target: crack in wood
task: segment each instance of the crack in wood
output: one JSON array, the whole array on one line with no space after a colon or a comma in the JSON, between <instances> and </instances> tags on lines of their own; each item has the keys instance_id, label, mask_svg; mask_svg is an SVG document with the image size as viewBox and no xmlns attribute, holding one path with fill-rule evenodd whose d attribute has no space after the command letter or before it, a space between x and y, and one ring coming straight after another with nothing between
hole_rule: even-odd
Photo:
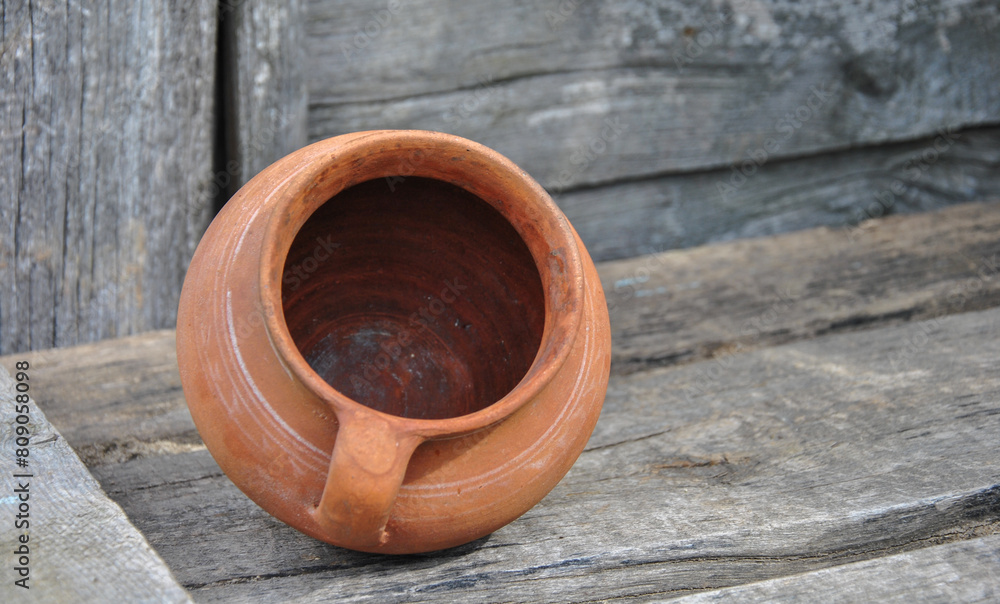
<instances>
[{"instance_id":1,"label":"crack in wood","mask_svg":"<svg viewBox=\"0 0 1000 604\"><path fill-rule=\"evenodd\" d=\"M589 446L584 449L583 453L598 451L622 445L629 444L657 437L670 432L670 430L668 429L619 441L611 443L593 446Z\"/></svg>"}]
</instances>

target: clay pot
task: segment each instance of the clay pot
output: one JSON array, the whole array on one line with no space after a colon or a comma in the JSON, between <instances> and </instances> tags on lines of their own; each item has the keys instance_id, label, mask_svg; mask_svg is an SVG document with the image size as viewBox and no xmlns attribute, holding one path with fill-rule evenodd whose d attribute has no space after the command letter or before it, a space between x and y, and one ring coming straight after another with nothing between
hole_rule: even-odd
<instances>
[{"instance_id":1,"label":"clay pot","mask_svg":"<svg viewBox=\"0 0 1000 604\"><path fill-rule=\"evenodd\" d=\"M271 514L311 536L344 547L371 552L412 553L456 546L484 536L517 518L545 496L569 469L591 435L605 395L609 373L610 341L606 304L593 263L570 225L542 188L508 159L476 143L446 134L417 131L377 131L345 135L310 145L276 162L245 185L214 220L197 249L185 280L178 314L177 353L185 395L201 436L220 466L239 488Z\"/></svg>"}]
</instances>

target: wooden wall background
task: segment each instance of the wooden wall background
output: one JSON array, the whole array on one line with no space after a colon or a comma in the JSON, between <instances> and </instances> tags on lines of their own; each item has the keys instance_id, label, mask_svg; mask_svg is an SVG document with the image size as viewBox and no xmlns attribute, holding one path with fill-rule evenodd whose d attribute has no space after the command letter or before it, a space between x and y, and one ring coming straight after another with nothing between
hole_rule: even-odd
<instances>
[{"instance_id":1,"label":"wooden wall background","mask_svg":"<svg viewBox=\"0 0 1000 604\"><path fill-rule=\"evenodd\" d=\"M0 107L0 339L0 353L67 345L150 329L172 321L186 265L210 215L209 189L213 149L213 95L215 74L216 22L214 3L149 0L112 0L72 3L45 0L3 1L2 100Z\"/></svg>"},{"instance_id":2,"label":"wooden wall background","mask_svg":"<svg viewBox=\"0 0 1000 604\"><path fill-rule=\"evenodd\" d=\"M921 211L967 200L995 198L1000 188L1000 9L993 0L792 1L516 0L218 0L102 0L77 4L22 0L2 3L0 150L0 354L71 344L172 326L186 265L215 208L243 182L279 156L305 143L345 132L377 128L422 128L450 132L482 142L511 157L551 191L598 260L821 225L848 226L889 213Z\"/></svg>"}]
</instances>

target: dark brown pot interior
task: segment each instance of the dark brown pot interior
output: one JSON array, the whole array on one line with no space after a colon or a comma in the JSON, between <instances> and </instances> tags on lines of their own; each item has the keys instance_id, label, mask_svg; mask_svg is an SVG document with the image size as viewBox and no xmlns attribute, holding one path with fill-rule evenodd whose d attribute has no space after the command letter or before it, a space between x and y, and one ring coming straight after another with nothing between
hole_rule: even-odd
<instances>
[{"instance_id":1,"label":"dark brown pot interior","mask_svg":"<svg viewBox=\"0 0 1000 604\"><path fill-rule=\"evenodd\" d=\"M375 179L350 188L331 198L309 218L295 238L286 260L282 286L284 318L295 344L311 367L339 392L371 408L404 417L434 419L456 417L488 407L512 390L527 372L540 346L544 321L544 297L539 273L524 241L501 214L479 198L453 185L432 179L412 177L401 180Z\"/></svg>"}]
</instances>

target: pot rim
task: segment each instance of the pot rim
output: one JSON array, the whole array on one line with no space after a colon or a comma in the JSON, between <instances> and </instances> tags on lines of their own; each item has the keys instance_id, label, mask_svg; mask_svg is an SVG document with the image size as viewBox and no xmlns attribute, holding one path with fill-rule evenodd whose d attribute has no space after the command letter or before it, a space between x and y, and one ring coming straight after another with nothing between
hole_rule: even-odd
<instances>
[{"instance_id":1,"label":"pot rim","mask_svg":"<svg viewBox=\"0 0 1000 604\"><path fill-rule=\"evenodd\" d=\"M445 133L414 130L378 130L330 138L306 147L314 152L288 167L296 173L275 190L262 241L259 280L259 292L268 337L284 365L314 394L337 413L374 412L391 423L397 430L427 438L458 436L482 429L506 418L534 398L546 387L568 358L581 325L584 308L584 271L575 233L547 192L529 175L500 153L472 141ZM514 227L532 255L543 286L545 311L543 333L536 355L522 379L502 399L470 414L441 419L421 419L393 415L372 409L335 389L311 368L294 342L285 322L282 300L282 280L287 255L299 230L318 208L346 189L373 179L396 176L403 165L411 172L405 175L430 178L456 185L483 200L496 210ZM500 194L486 198L477 192L484 184ZM405 149L411 151L408 165L398 158ZM522 203L509 204L504 200L518 198Z\"/></svg>"}]
</instances>

